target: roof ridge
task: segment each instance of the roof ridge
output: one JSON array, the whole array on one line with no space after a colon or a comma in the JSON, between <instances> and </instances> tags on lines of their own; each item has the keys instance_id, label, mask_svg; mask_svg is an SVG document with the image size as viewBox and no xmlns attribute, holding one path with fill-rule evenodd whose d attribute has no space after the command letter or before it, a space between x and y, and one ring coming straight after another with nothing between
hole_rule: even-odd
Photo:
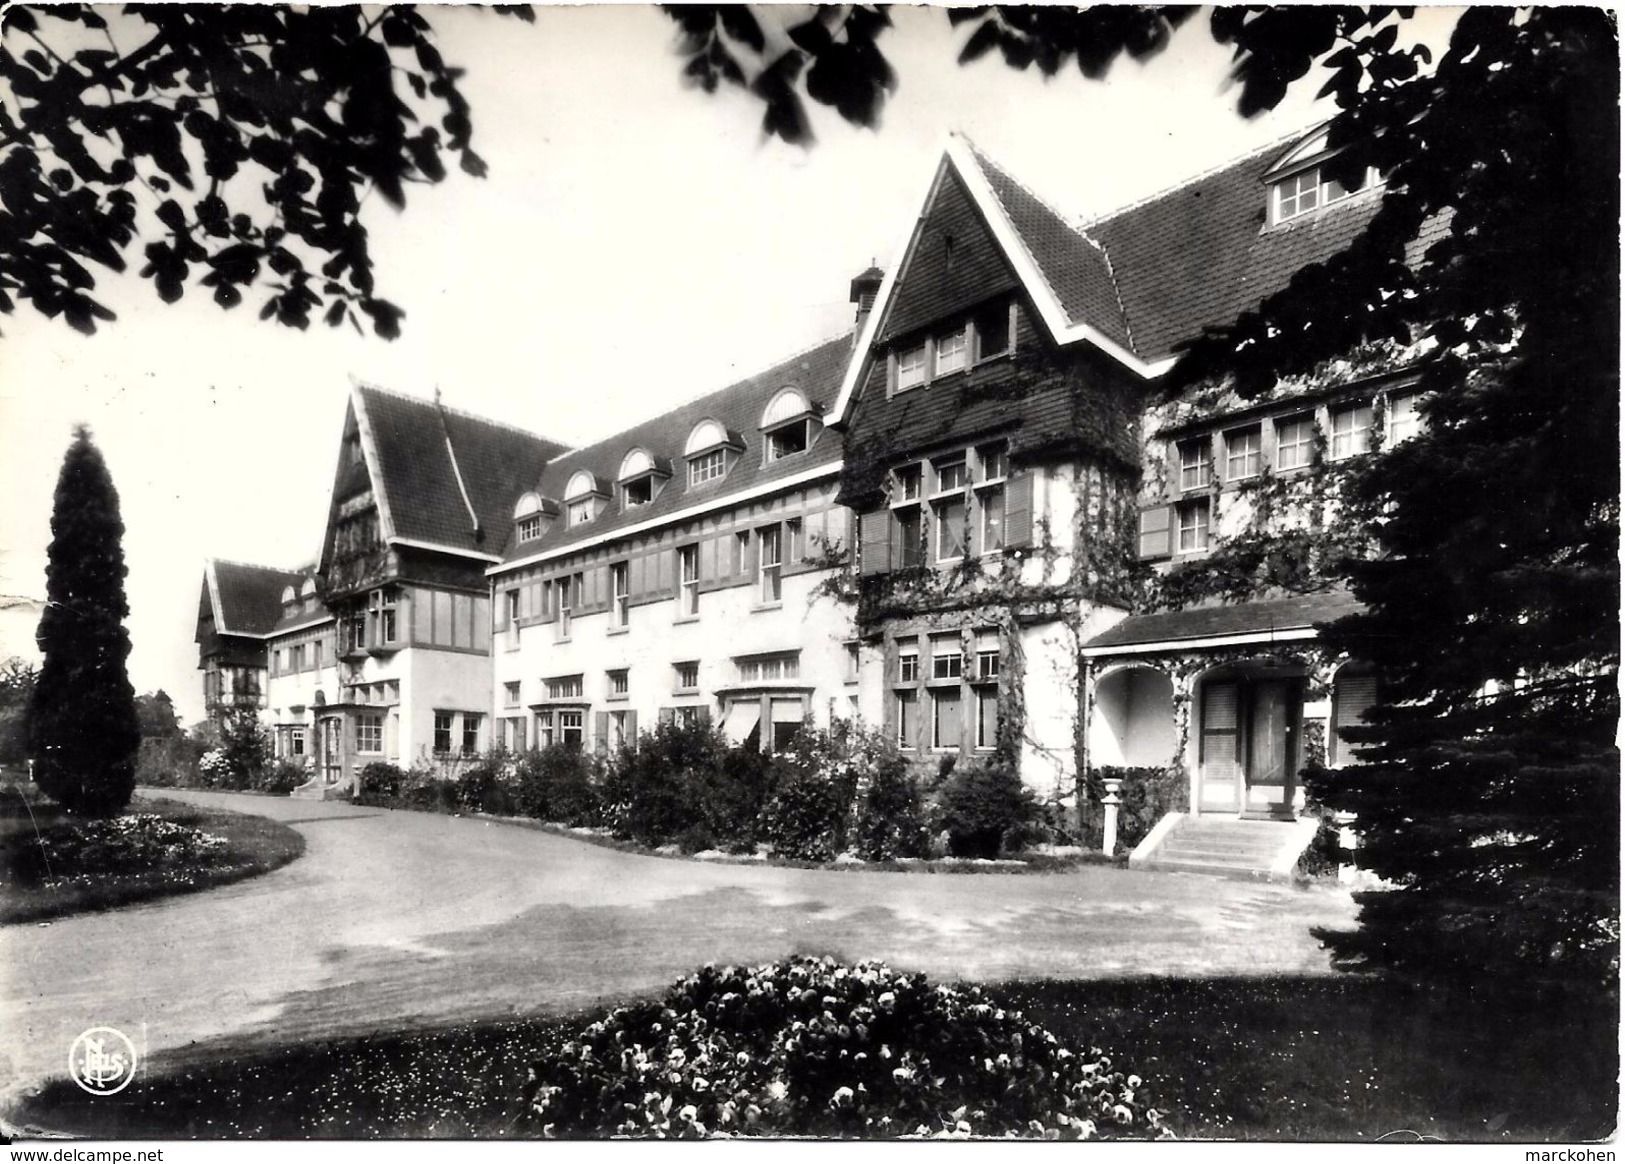
<instances>
[{"instance_id":1,"label":"roof ridge","mask_svg":"<svg viewBox=\"0 0 1625 1164\"><path fill-rule=\"evenodd\" d=\"M1070 224L1082 231L1169 196L1258 155L1279 148L1285 143L1300 140L1324 124L1323 120L1294 131L1216 164L1145 196Z\"/></svg>"},{"instance_id":2,"label":"roof ridge","mask_svg":"<svg viewBox=\"0 0 1625 1164\"><path fill-rule=\"evenodd\" d=\"M388 388L370 381L354 378L356 387L429 409L438 407L441 412L450 414L491 427L508 431L550 444L564 446L564 442L512 423L481 415L470 411L423 398L414 394L397 389Z\"/></svg>"},{"instance_id":3,"label":"roof ridge","mask_svg":"<svg viewBox=\"0 0 1625 1164\"><path fill-rule=\"evenodd\" d=\"M968 137L961 136L979 164L990 166L1008 181L1025 193L1056 218L1061 223L1078 234L1082 240L1099 251L1105 264L1130 351L1140 354L1133 340L1133 333L1113 264L1105 245L1094 237L1080 224L1072 221L1052 203L980 150ZM1050 288L1052 294L1057 294L1057 290L1051 282L1041 263L1034 262L1039 275ZM1028 246L1027 241L1023 238L1023 245Z\"/></svg>"},{"instance_id":4,"label":"roof ridge","mask_svg":"<svg viewBox=\"0 0 1625 1164\"><path fill-rule=\"evenodd\" d=\"M272 566L261 563L247 562L216 557L208 557L205 562L217 565L224 565L294 574L306 572L299 567L290 567Z\"/></svg>"},{"instance_id":5,"label":"roof ridge","mask_svg":"<svg viewBox=\"0 0 1625 1164\"><path fill-rule=\"evenodd\" d=\"M722 396L785 365L838 341L851 340L855 328L836 335L829 336L734 380L723 387L701 392L661 412L644 417L597 440L575 447L570 448L547 460L545 464L551 466L572 456L601 446L641 425L651 423L679 412L713 396Z\"/></svg>"}]
</instances>

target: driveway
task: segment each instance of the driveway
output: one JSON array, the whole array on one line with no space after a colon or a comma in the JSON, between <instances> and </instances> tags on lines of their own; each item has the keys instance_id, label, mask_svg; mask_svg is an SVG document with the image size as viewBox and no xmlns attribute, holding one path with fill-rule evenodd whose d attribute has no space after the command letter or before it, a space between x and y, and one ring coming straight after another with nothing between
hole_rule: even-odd
<instances>
[{"instance_id":1,"label":"driveway","mask_svg":"<svg viewBox=\"0 0 1625 1164\"><path fill-rule=\"evenodd\" d=\"M1100 867L1046 875L963 875L848 872L711 864L626 854L531 829L472 819L218 793L166 793L174 798L268 816L296 827L307 839L306 856L268 875L207 892L48 923L0 927L0 1090L61 1071L74 1036L94 1025L111 1025L127 1033L146 1054L179 1061L195 1043L249 1047L278 1041L571 1010L652 990L708 961L760 961L799 952L877 959L944 979L1326 973L1327 957L1308 931L1315 925L1350 925L1354 910L1348 893Z\"/></svg>"}]
</instances>

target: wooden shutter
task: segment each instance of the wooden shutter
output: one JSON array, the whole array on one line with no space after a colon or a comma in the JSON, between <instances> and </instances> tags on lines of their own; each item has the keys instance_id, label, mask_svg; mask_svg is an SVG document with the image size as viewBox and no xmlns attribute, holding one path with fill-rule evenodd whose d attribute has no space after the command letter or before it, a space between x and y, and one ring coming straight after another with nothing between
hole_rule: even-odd
<instances>
[{"instance_id":1,"label":"wooden shutter","mask_svg":"<svg viewBox=\"0 0 1625 1164\"><path fill-rule=\"evenodd\" d=\"M718 549L717 539L708 538L699 543L699 579L702 584L714 581L717 577Z\"/></svg>"},{"instance_id":2,"label":"wooden shutter","mask_svg":"<svg viewBox=\"0 0 1625 1164\"><path fill-rule=\"evenodd\" d=\"M628 742L636 743L638 735L637 714L636 710L629 710L624 713L625 733Z\"/></svg>"},{"instance_id":3,"label":"wooden shutter","mask_svg":"<svg viewBox=\"0 0 1625 1164\"><path fill-rule=\"evenodd\" d=\"M1331 760L1334 765L1357 762L1355 748L1344 734L1344 728L1364 726L1364 713L1378 701L1377 681L1375 675L1340 673L1336 678L1334 686L1333 732L1331 742Z\"/></svg>"},{"instance_id":4,"label":"wooden shutter","mask_svg":"<svg viewBox=\"0 0 1625 1164\"><path fill-rule=\"evenodd\" d=\"M1163 505L1140 511L1139 517L1138 542L1138 557L1143 560L1169 556L1171 552L1172 524L1171 516L1172 506Z\"/></svg>"},{"instance_id":5,"label":"wooden shutter","mask_svg":"<svg viewBox=\"0 0 1625 1164\"><path fill-rule=\"evenodd\" d=\"M603 711L593 713L593 745L595 752L607 748L608 730L608 713Z\"/></svg>"},{"instance_id":6,"label":"wooden shutter","mask_svg":"<svg viewBox=\"0 0 1625 1164\"><path fill-rule=\"evenodd\" d=\"M1226 782L1233 781L1239 773L1241 761L1239 749L1239 689L1235 683L1210 682L1203 687L1200 730L1200 759L1204 783L1211 781Z\"/></svg>"},{"instance_id":7,"label":"wooden shutter","mask_svg":"<svg viewBox=\"0 0 1625 1164\"><path fill-rule=\"evenodd\" d=\"M675 550L663 549L655 554L651 560L656 572L652 588L664 596L668 596L673 592L674 582Z\"/></svg>"},{"instance_id":8,"label":"wooden shutter","mask_svg":"<svg viewBox=\"0 0 1625 1164\"><path fill-rule=\"evenodd\" d=\"M697 709L699 722L705 725L709 725L712 720L711 708L708 706L702 706Z\"/></svg>"},{"instance_id":9,"label":"wooden shutter","mask_svg":"<svg viewBox=\"0 0 1625 1164\"><path fill-rule=\"evenodd\" d=\"M663 707L658 709L657 716L657 724L663 726L668 726L674 724L677 710L673 707Z\"/></svg>"},{"instance_id":10,"label":"wooden shutter","mask_svg":"<svg viewBox=\"0 0 1625 1164\"><path fill-rule=\"evenodd\" d=\"M1009 477L1005 487L1005 549L1025 548L1031 546L1033 527L1033 480L1031 472L1020 472Z\"/></svg>"},{"instance_id":11,"label":"wooden shutter","mask_svg":"<svg viewBox=\"0 0 1625 1164\"><path fill-rule=\"evenodd\" d=\"M863 514L860 519L861 527L861 552L859 571L861 575L871 575L889 572L891 568L891 539L892 519L889 509L882 508Z\"/></svg>"}]
</instances>

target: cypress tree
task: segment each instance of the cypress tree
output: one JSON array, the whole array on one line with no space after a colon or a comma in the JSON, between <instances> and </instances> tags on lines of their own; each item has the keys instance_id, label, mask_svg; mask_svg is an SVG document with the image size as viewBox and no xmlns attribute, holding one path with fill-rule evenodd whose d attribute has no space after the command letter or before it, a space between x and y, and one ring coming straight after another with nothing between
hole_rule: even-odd
<instances>
[{"instance_id":1,"label":"cypress tree","mask_svg":"<svg viewBox=\"0 0 1625 1164\"><path fill-rule=\"evenodd\" d=\"M123 621L128 615L118 496L104 461L85 427L80 426L64 459L55 493L47 571L47 605L35 636L44 658L32 698L29 745L36 781L46 794L77 815L112 815L126 807L133 791L140 732L134 692L126 672L131 643Z\"/></svg>"}]
</instances>

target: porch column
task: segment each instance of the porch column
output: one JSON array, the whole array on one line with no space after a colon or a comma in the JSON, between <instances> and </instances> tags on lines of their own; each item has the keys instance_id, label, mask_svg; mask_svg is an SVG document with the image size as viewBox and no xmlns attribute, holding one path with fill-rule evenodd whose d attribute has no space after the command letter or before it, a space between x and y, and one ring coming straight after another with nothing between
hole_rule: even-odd
<instances>
[{"instance_id":1,"label":"porch column","mask_svg":"<svg viewBox=\"0 0 1625 1164\"><path fill-rule=\"evenodd\" d=\"M1170 763L1185 772L1188 780L1188 798L1189 810L1192 815L1200 815L1200 764L1192 749L1192 736L1197 670L1191 667L1175 666L1167 669L1173 688L1172 700L1175 735L1175 751Z\"/></svg>"},{"instance_id":2,"label":"porch column","mask_svg":"<svg viewBox=\"0 0 1625 1164\"><path fill-rule=\"evenodd\" d=\"M1327 761L1331 727L1333 682L1337 665L1335 661L1322 658L1314 658L1306 661L1306 676L1304 702L1302 709L1302 728L1300 766L1305 768L1323 766ZM1300 779L1294 793L1294 810L1302 811L1306 802L1306 791Z\"/></svg>"}]
</instances>

